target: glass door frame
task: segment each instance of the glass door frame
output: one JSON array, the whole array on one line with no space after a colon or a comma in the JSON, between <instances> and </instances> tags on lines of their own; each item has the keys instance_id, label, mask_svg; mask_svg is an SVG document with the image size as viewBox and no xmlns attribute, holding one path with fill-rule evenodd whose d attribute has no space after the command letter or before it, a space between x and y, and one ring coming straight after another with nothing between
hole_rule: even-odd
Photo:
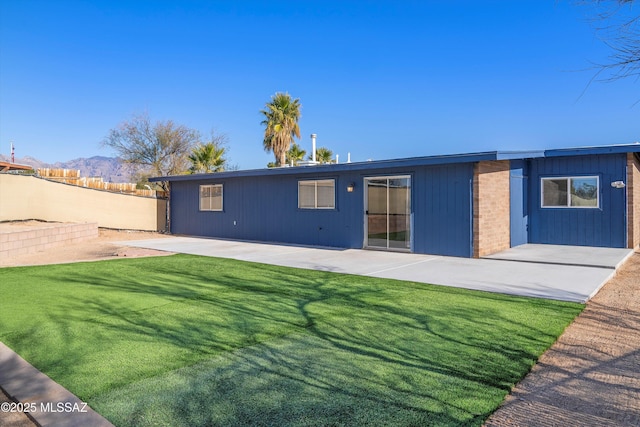
<instances>
[{"instance_id":1,"label":"glass door frame","mask_svg":"<svg viewBox=\"0 0 640 427\"><path fill-rule=\"evenodd\" d=\"M369 176L363 178L364 207L363 216L364 229L363 248L368 249L401 252L412 252L413 248L413 215L412 211L413 207L412 198L412 176L408 174L404 175L393 175ZM389 181L395 179L407 179L409 192L408 199L408 210L406 214L409 218L409 248L394 248L389 246L389 195L388 191L389 187ZM374 180L387 180L386 189L387 187L387 239L387 243L386 247L369 245L369 222L368 218L369 214L369 187L368 182Z\"/></svg>"}]
</instances>

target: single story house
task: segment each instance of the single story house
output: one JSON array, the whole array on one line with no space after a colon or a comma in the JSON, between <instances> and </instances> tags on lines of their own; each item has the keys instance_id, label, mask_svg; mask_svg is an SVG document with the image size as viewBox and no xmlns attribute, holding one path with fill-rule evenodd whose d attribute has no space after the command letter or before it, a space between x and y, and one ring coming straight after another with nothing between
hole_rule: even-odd
<instances>
[{"instance_id":1,"label":"single story house","mask_svg":"<svg viewBox=\"0 0 640 427\"><path fill-rule=\"evenodd\" d=\"M521 152L498 151L363 162L236 171L208 174L156 177L151 181L168 181L170 185L170 232L175 234L282 243L350 248L363 248L465 257L480 257L526 243L634 248L640 244L640 143L631 144Z\"/></svg>"}]
</instances>

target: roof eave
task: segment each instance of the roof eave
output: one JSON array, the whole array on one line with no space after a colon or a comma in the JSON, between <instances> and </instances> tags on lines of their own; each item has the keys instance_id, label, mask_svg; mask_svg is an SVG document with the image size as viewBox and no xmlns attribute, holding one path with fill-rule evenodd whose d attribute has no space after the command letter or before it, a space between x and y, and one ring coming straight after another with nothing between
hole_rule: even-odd
<instances>
[{"instance_id":1,"label":"roof eave","mask_svg":"<svg viewBox=\"0 0 640 427\"><path fill-rule=\"evenodd\" d=\"M640 142L615 145L559 149L520 151L496 151L461 154L418 157L400 159L334 164L244 170L192 175L167 176L150 178L149 182L172 181L185 181L215 179L237 177L273 176L286 175L301 175L334 172L357 171L368 170L373 171L385 169L408 168L422 166L442 165L456 163L465 163L496 160L509 160L580 155L613 154L631 152L640 152Z\"/></svg>"},{"instance_id":2,"label":"roof eave","mask_svg":"<svg viewBox=\"0 0 640 427\"><path fill-rule=\"evenodd\" d=\"M490 152L474 153L458 155L447 155L373 161L305 166L284 167L222 172L204 174L155 177L149 179L150 182L204 180L214 178L265 176L316 174L320 173L387 169L434 165L440 165L456 163L465 163L498 159L498 152Z\"/></svg>"},{"instance_id":3,"label":"roof eave","mask_svg":"<svg viewBox=\"0 0 640 427\"><path fill-rule=\"evenodd\" d=\"M629 144L622 144L602 146L581 147L571 148L544 150L544 157L557 157L579 155L616 154L632 152L640 152L640 142L637 142Z\"/></svg>"}]
</instances>

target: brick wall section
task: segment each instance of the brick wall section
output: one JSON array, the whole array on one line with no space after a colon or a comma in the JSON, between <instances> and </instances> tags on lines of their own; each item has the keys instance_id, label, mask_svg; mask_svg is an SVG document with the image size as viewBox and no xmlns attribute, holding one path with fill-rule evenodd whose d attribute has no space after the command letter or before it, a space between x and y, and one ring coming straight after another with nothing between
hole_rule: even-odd
<instances>
[{"instance_id":1,"label":"brick wall section","mask_svg":"<svg viewBox=\"0 0 640 427\"><path fill-rule=\"evenodd\" d=\"M476 163L474 168L473 191L473 256L477 258L495 253L510 248L510 161L484 161Z\"/></svg>"},{"instance_id":2,"label":"brick wall section","mask_svg":"<svg viewBox=\"0 0 640 427\"><path fill-rule=\"evenodd\" d=\"M83 223L81 224L57 224L44 228L28 229L16 231L0 233L0 257L6 257L12 255L18 255L34 253L48 249L82 241L98 237L98 223Z\"/></svg>"},{"instance_id":3,"label":"brick wall section","mask_svg":"<svg viewBox=\"0 0 640 427\"><path fill-rule=\"evenodd\" d=\"M640 162L634 153L627 153L627 208L628 248L637 248L640 244Z\"/></svg>"}]
</instances>

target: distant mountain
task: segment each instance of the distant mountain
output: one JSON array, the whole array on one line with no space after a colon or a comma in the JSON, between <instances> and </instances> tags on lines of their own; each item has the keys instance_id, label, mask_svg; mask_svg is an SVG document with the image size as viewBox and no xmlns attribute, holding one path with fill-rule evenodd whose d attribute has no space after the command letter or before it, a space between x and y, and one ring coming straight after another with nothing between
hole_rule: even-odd
<instances>
[{"instance_id":1,"label":"distant mountain","mask_svg":"<svg viewBox=\"0 0 640 427\"><path fill-rule=\"evenodd\" d=\"M117 158L112 157L96 156L89 158L81 158L75 159L65 162L57 162L53 164L46 163L30 156L15 159L15 163L27 165L37 168L54 168L80 170L81 177L102 177L105 182L130 182L130 173L126 166L122 165ZM10 162L10 157L0 154L0 161Z\"/></svg>"},{"instance_id":2,"label":"distant mountain","mask_svg":"<svg viewBox=\"0 0 640 427\"><path fill-rule=\"evenodd\" d=\"M80 158L61 163L62 162L55 163L53 167L57 168L72 169L79 169L81 172L81 176L94 177L102 177L105 182L130 182L130 173L127 167L121 164L117 158L100 156L95 156L90 158Z\"/></svg>"}]
</instances>

